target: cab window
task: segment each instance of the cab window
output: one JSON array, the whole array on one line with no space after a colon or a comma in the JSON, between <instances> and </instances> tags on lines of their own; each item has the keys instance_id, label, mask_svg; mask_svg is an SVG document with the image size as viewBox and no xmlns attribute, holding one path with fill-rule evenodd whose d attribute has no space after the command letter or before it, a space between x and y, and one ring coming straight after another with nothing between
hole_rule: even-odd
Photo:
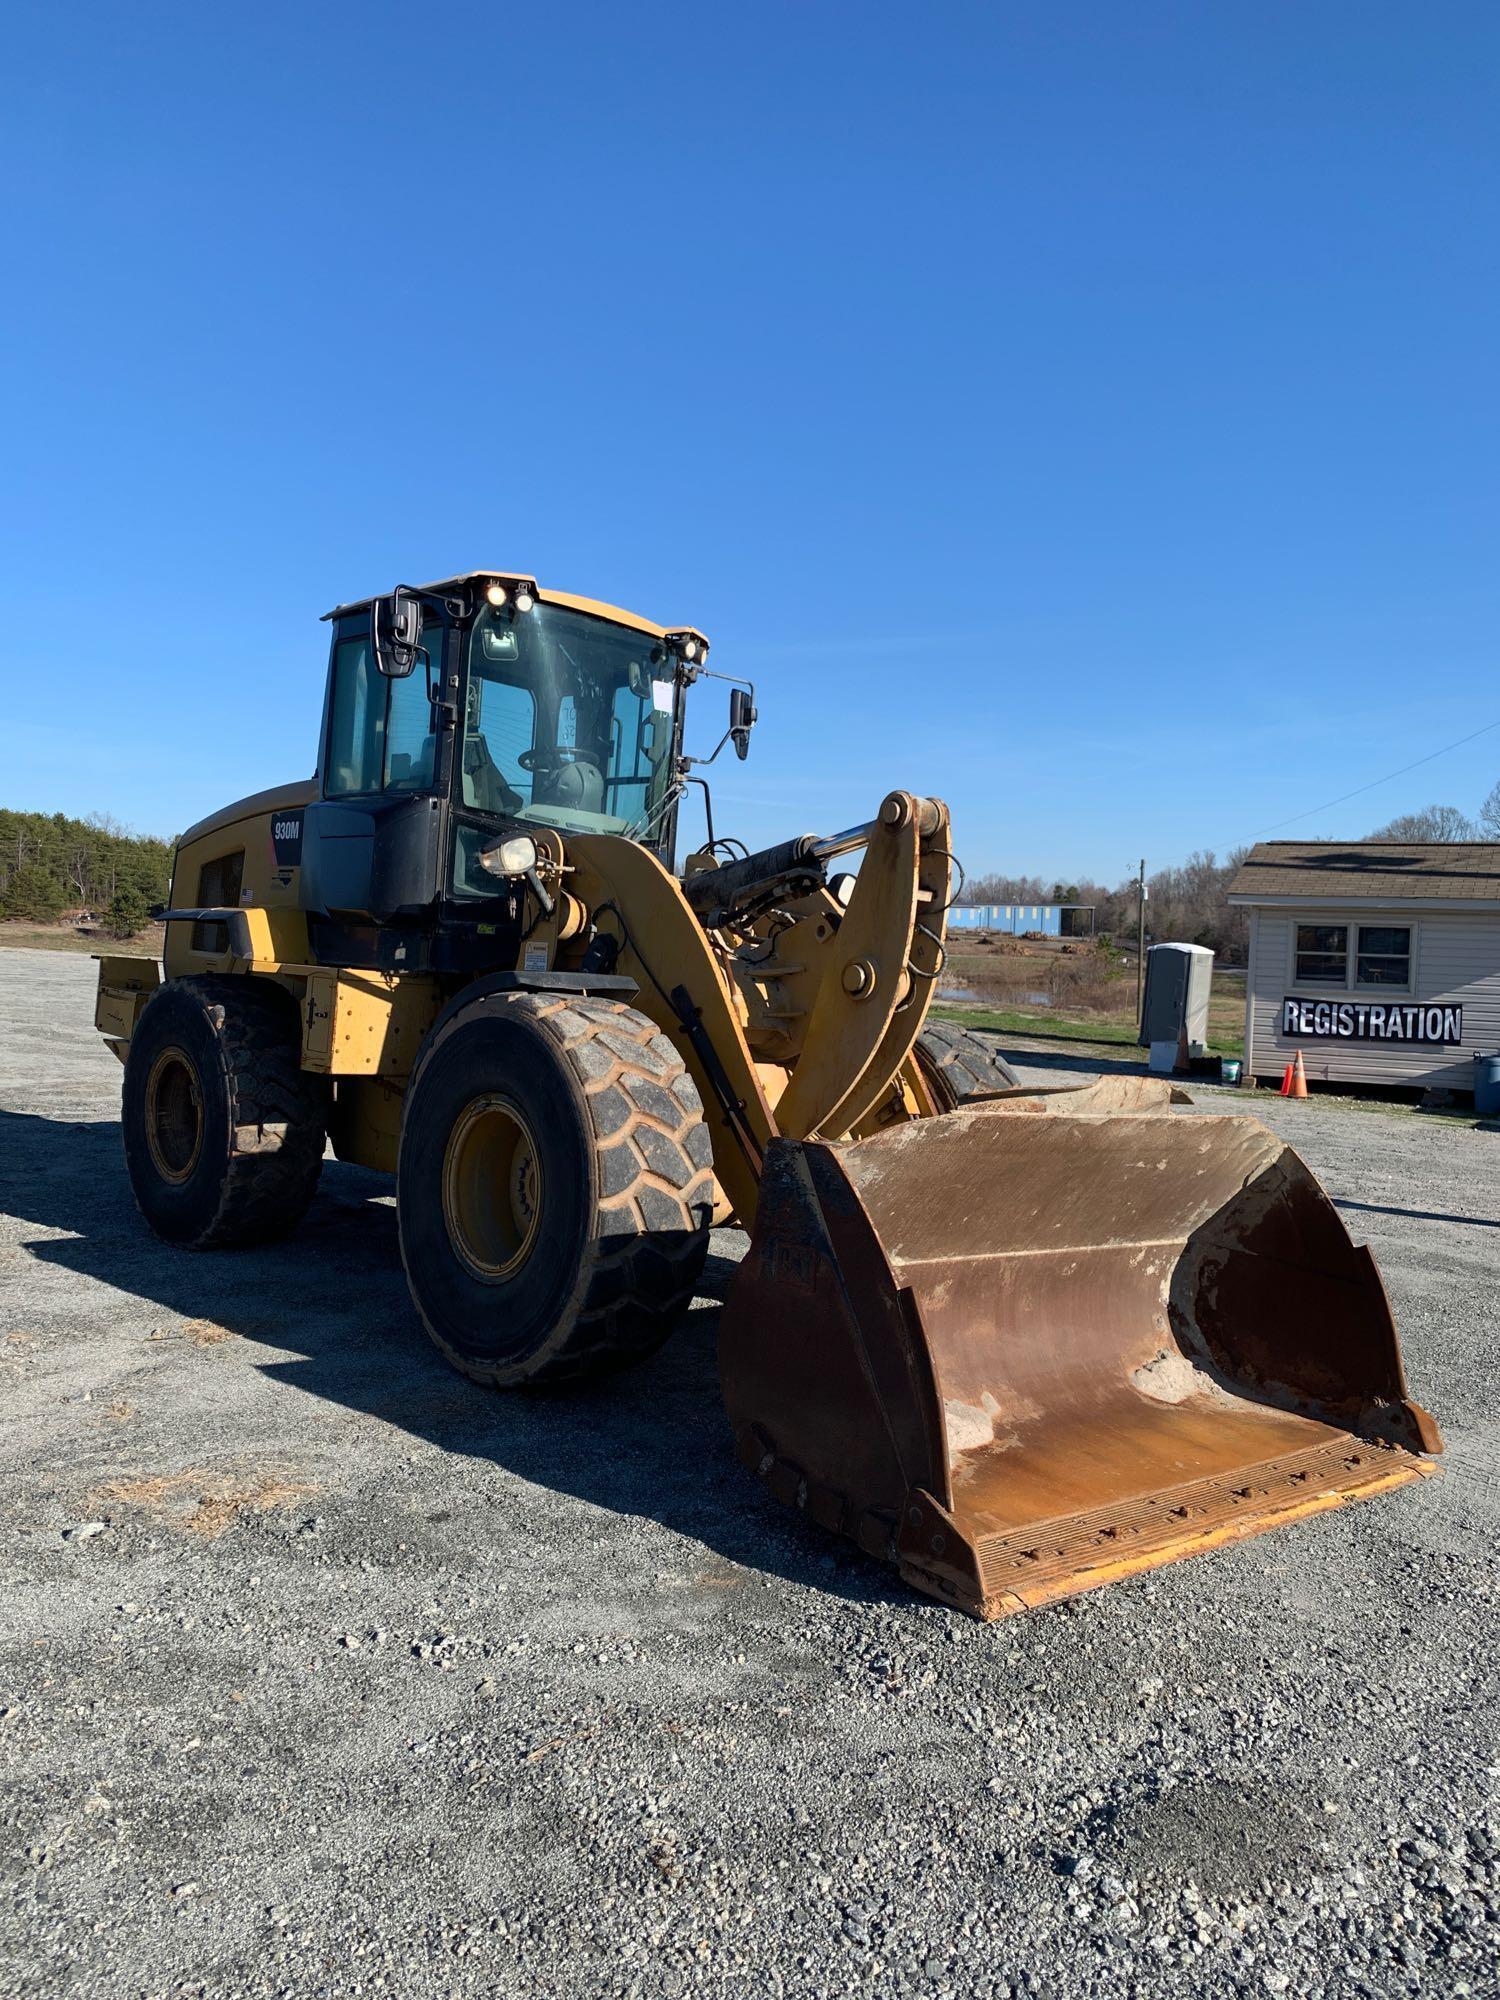
<instances>
[{"instance_id":1,"label":"cab window","mask_svg":"<svg viewBox=\"0 0 1500 2000\"><path fill-rule=\"evenodd\" d=\"M523 617L506 610L481 612L470 641L462 768L462 804L474 810L536 820L567 830L611 832L650 838L669 807L676 694L671 661L662 644L649 633L565 608L540 604Z\"/></svg>"},{"instance_id":2,"label":"cab window","mask_svg":"<svg viewBox=\"0 0 1500 2000\"><path fill-rule=\"evenodd\" d=\"M470 680L462 775L462 799L465 806L497 815L514 815L531 802L532 775L520 762L533 748L536 735L536 700L530 688L501 680L475 678Z\"/></svg>"},{"instance_id":3,"label":"cab window","mask_svg":"<svg viewBox=\"0 0 1500 2000\"><path fill-rule=\"evenodd\" d=\"M427 674L422 663L406 678L390 679L375 667L367 628L338 639L335 649L324 789L326 797L430 791L434 785L435 747ZM441 667L442 628L425 628L422 639L435 671Z\"/></svg>"},{"instance_id":4,"label":"cab window","mask_svg":"<svg viewBox=\"0 0 1500 2000\"><path fill-rule=\"evenodd\" d=\"M611 773L608 784L611 811L629 821L638 822L646 816L650 794L664 750L670 745L670 719L626 683L616 689L611 727L612 737Z\"/></svg>"}]
</instances>

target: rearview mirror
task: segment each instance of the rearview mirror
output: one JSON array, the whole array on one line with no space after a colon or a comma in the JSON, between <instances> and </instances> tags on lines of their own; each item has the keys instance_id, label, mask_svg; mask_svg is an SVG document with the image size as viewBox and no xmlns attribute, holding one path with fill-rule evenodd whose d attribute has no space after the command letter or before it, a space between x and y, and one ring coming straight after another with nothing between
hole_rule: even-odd
<instances>
[{"instance_id":1,"label":"rearview mirror","mask_svg":"<svg viewBox=\"0 0 1500 2000\"><path fill-rule=\"evenodd\" d=\"M732 688L729 697L729 732L738 758L743 761L747 757L749 745L749 735L758 717L750 693L740 688Z\"/></svg>"},{"instance_id":2,"label":"rearview mirror","mask_svg":"<svg viewBox=\"0 0 1500 2000\"><path fill-rule=\"evenodd\" d=\"M371 606L371 623L373 648L377 669L388 678L403 678L412 674L421 650L422 612L418 599L398 591L387 597L374 599Z\"/></svg>"}]
</instances>

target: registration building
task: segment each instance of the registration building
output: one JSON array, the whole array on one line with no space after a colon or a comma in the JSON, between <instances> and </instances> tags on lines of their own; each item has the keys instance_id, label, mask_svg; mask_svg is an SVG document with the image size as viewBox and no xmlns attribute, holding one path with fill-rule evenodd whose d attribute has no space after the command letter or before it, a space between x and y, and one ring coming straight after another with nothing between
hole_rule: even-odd
<instances>
[{"instance_id":1,"label":"registration building","mask_svg":"<svg viewBox=\"0 0 1500 2000\"><path fill-rule=\"evenodd\" d=\"M1309 1081L1473 1091L1475 1053L1500 1050L1500 842L1422 843L1371 840L1358 842L1268 842L1255 846L1229 885L1229 903L1248 912L1249 934L1244 1068L1246 1076L1276 1082L1299 1050Z\"/></svg>"}]
</instances>

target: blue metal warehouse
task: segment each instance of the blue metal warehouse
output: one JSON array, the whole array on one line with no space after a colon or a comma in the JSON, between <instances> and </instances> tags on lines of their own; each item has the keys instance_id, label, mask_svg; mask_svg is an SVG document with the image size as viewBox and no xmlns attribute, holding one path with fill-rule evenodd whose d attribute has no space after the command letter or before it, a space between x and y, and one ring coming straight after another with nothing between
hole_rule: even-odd
<instances>
[{"instance_id":1,"label":"blue metal warehouse","mask_svg":"<svg viewBox=\"0 0 1500 2000\"><path fill-rule=\"evenodd\" d=\"M1017 935L1033 932L1049 936L1091 936L1094 928L1094 906L1067 904L1029 905L1025 904L958 905L948 912L949 931L959 930Z\"/></svg>"}]
</instances>

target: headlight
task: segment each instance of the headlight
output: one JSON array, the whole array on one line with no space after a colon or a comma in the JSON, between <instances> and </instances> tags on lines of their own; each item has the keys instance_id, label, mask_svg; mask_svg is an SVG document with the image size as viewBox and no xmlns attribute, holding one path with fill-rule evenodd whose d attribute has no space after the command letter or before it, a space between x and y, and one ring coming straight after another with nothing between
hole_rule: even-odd
<instances>
[{"instance_id":1,"label":"headlight","mask_svg":"<svg viewBox=\"0 0 1500 2000\"><path fill-rule=\"evenodd\" d=\"M513 835L505 838L482 850L478 857L480 866L487 872L501 878L523 877L537 867L538 851L535 841L528 835Z\"/></svg>"},{"instance_id":2,"label":"headlight","mask_svg":"<svg viewBox=\"0 0 1500 2000\"><path fill-rule=\"evenodd\" d=\"M490 606L497 609L502 608L508 601L508 592L504 584L496 580L491 580L486 588L485 595Z\"/></svg>"}]
</instances>

